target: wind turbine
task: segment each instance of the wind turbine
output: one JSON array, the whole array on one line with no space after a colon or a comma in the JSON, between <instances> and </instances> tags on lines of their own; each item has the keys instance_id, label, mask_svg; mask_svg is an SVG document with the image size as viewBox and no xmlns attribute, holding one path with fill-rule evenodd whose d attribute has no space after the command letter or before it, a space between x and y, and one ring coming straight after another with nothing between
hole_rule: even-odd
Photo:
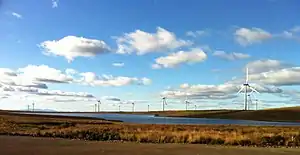
<instances>
[{"instance_id":1,"label":"wind turbine","mask_svg":"<svg viewBox=\"0 0 300 155\"><path fill-rule=\"evenodd\" d=\"M249 81L248 72L248 68L246 68L246 76L245 83L242 85L240 90L239 90L237 94L241 93L244 89L244 110L248 110L248 90L251 90L256 92L259 93L259 92L252 87L248 82Z\"/></svg>"},{"instance_id":2,"label":"wind turbine","mask_svg":"<svg viewBox=\"0 0 300 155\"><path fill-rule=\"evenodd\" d=\"M258 110L258 103L259 101L254 94L254 93L253 89L250 93L250 95L253 95L255 102L255 110Z\"/></svg>"},{"instance_id":3,"label":"wind turbine","mask_svg":"<svg viewBox=\"0 0 300 155\"><path fill-rule=\"evenodd\" d=\"M186 106L186 112L188 109L188 105L192 102L188 101L187 95L186 98L184 102L185 102Z\"/></svg>"},{"instance_id":4,"label":"wind turbine","mask_svg":"<svg viewBox=\"0 0 300 155\"><path fill-rule=\"evenodd\" d=\"M100 112L100 108L101 102L100 100L96 101L98 102L98 112Z\"/></svg>"},{"instance_id":5,"label":"wind turbine","mask_svg":"<svg viewBox=\"0 0 300 155\"><path fill-rule=\"evenodd\" d=\"M35 104L33 100L32 106L32 110L34 113L34 110L35 106L34 108Z\"/></svg>"},{"instance_id":6,"label":"wind turbine","mask_svg":"<svg viewBox=\"0 0 300 155\"><path fill-rule=\"evenodd\" d=\"M148 103L148 113L150 110L150 105Z\"/></svg>"},{"instance_id":7,"label":"wind turbine","mask_svg":"<svg viewBox=\"0 0 300 155\"><path fill-rule=\"evenodd\" d=\"M166 98L167 97L162 97L162 107L164 112L165 108L165 105L167 105Z\"/></svg>"},{"instance_id":8,"label":"wind turbine","mask_svg":"<svg viewBox=\"0 0 300 155\"><path fill-rule=\"evenodd\" d=\"M97 104L94 104L94 109L96 113L97 111Z\"/></svg>"},{"instance_id":9,"label":"wind turbine","mask_svg":"<svg viewBox=\"0 0 300 155\"><path fill-rule=\"evenodd\" d=\"M132 112L134 112L135 104L136 103L132 102Z\"/></svg>"}]
</instances>

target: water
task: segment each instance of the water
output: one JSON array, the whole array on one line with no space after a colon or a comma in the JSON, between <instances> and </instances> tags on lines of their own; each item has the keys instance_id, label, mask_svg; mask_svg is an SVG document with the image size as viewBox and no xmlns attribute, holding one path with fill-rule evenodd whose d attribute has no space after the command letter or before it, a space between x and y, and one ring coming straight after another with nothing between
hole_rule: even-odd
<instances>
[{"instance_id":1,"label":"water","mask_svg":"<svg viewBox=\"0 0 300 155\"><path fill-rule=\"evenodd\" d=\"M199 118L195 118L173 117L160 117L152 115L146 115L124 114L119 114L107 113L103 114L81 113L35 113L33 114L41 115L46 115L67 116L76 116L94 118L101 118L109 120L119 120L127 123L146 124L184 124L205 125L248 125L269 126L300 126L300 123L286 122L273 122L261 121L241 120L219 119ZM31 114L33 113L22 113L25 114Z\"/></svg>"}]
</instances>

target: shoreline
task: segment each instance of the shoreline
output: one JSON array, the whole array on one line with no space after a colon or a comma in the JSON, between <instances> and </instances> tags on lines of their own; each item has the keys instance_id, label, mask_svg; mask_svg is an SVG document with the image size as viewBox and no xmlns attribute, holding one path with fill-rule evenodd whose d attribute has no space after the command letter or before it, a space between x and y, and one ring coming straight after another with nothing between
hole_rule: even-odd
<instances>
[{"instance_id":1,"label":"shoreline","mask_svg":"<svg viewBox=\"0 0 300 155\"><path fill-rule=\"evenodd\" d=\"M124 114L147 115L154 115L154 117L167 117L190 118L198 118L213 119L236 120L256 121L273 122L281 122L296 123L300 123L300 107L290 107L288 108L281 108L261 110L250 110L246 111L242 110L192 110L186 111L182 110L178 111L166 111L162 112L162 111L139 112L85 112L56 112L38 111L34 112L30 111L5 111L8 112L15 112L36 113L41 113L45 114L50 113L68 113L91 114Z\"/></svg>"}]
</instances>

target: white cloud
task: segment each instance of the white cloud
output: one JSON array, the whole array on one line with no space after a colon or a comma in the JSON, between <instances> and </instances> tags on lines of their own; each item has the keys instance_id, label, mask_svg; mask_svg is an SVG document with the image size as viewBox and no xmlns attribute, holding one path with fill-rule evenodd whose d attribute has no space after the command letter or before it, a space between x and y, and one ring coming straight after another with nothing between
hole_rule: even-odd
<instances>
[{"instance_id":1,"label":"white cloud","mask_svg":"<svg viewBox=\"0 0 300 155\"><path fill-rule=\"evenodd\" d=\"M300 85L300 67L292 67L290 68L285 68L277 70L273 70L266 72L259 73L257 74L253 74L249 76L250 79L255 82L259 82L265 84L279 86L299 85Z\"/></svg>"},{"instance_id":2,"label":"white cloud","mask_svg":"<svg viewBox=\"0 0 300 155\"><path fill-rule=\"evenodd\" d=\"M296 26L292 28L291 31L296 33L299 32L300 32L300 26Z\"/></svg>"},{"instance_id":3,"label":"white cloud","mask_svg":"<svg viewBox=\"0 0 300 155\"><path fill-rule=\"evenodd\" d=\"M35 80L39 82L52 83L68 83L73 81L71 80L73 80L71 76L67 75L61 71L53 68L51 68L46 65L41 65L37 66L33 65L29 65L25 67L18 69L19 74L18 75L21 79L26 80Z\"/></svg>"},{"instance_id":4,"label":"white cloud","mask_svg":"<svg viewBox=\"0 0 300 155\"><path fill-rule=\"evenodd\" d=\"M11 15L19 19L22 19L24 17L20 14L15 12L12 12Z\"/></svg>"},{"instance_id":5,"label":"white cloud","mask_svg":"<svg viewBox=\"0 0 300 155\"><path fill-rule=\"evenodd\" d=\"M299 37L300 33L299 35L300 30L300 26L296 26L288 30L283 31L283 33L278 35L280 37L286 38L287 39L291 39L300 40L300 35Z\"/></svg>"},{"instance_id":6,"label":"white cloud","mask_svg":"<svg viewBox=\"0 0 300 155\"><path fill-rule=\"evenodd\" d=\"M203 30L199 30L197 31L190 31L186 32L186 36L194 37L195 38L199 36L207 35L208 33L208 32Z\"/></svg>"},{"instance_id":7,"label":"white cloud","mask_svg":"<svg viewBox=\"0 0 300 155\"><path fill-rule=\"evenodd\" d=\"M242 53L237 53L235 52L231 53L227 53L223 51L216 51L212 54L215 56L219 57L223 59L229 60L233 61L231 60L237 60L250 58L250 55Z\"/></svg>"},{"instance_id":8,"label":"white cloud","mask_svg":"<svg viewBox=\"0 0 300 155\"><path fill-rule=\"evenodd\" d=\"M74 69L69 68L65 70L66 74L69 75L73 75L79 73Z\"/></svg>"},{"instance_id":9,"label":"white cloud","mask_svg":"<svg viewBox=\"0 0 300 155\"><path fill-rule=\"evenodd\" d=\"M122 67L126 64L122 63L113 63L112 65L116 67Z\"/></svg>"},{"instance_id":10,"label":"white cloud","mask_svg":"<svg viewBox=\"0 0 300 155\"><path fill-rule=\"evenodd\" d=\"M180 89L174 90L168 90L161 92L161 95L170 98L185 98L186 96L190 99L208 99L217 100L230 99L238 97L236 93L239 91L241 84L242 86L242 82L232 81L225 82L227 83L216 85L207 85L203 84L191 85L187 83L183 84L180 85ZM252 84L253 87L261 93L270 93L274 94L281 93L284 91L282 89L275 87L266 86L264 85Z\"/></svg>"},{"instance_id":11,"label":"white cloud","mask_svg":"<svg viewBox=\"0 0 300 155\"><path fill-rule=\"evenodd\" d=\"M161 69L162 68L161 65L157 64L152 64L151 67L153 69Z\"/></svg>"},{"instance_id":12,"label":"white cloud","mask_svg":"<svg viewBox=\"0 0 300 155\"><path fill-rule=\"evenodd\" d=\"M59 0L52 0L52 8L57 8L58 6Z\"/></svg>"},{"instance_id":13,"label":"white cloud","mask_svg":"<svg viewBox=\"0 0 300 155\"><path fill-rule=\"evenodd\" d=\"M152 65L152 68L157 69L164 67L165 68L172 68L178 66L179 64L186 63L194 63L201 62L207 59L207 57L206 53L202 50L198 48L193 48L189 51L181 51L174 53L169 54L168 56L160 57L155 60L156 63Z\"/></svg>"},{"instance_id":14,"label":"white cloud","mask_svg":"<svg viewBox=\"0 0 300 155\"><path fill-rule=\"evenodd\" d=\"M156 52L167 51L171 49L176 49L180 47L187 46L191 45L193 43L191 41L181 40L182 39L177 39L175 34L164 29L160 27L158 27L156 33L151 33L145 32L141 30L137 30L134 32L123 34L125 35L121 37L117 37L118 50L117 53L124 54L129 54L135 52L139 55L145 54L151 52Z\"/></svg>"},{"instance_id":15,"label":"white cloud","mask_svg":"<svg viewBox=\"0 0 300 155\"><path fill-rule=\"evenodd\" d=\"M185 84L181 84L180 87L180 88L185 89L189 87L189 84L187 83L183 83Z\"/></svg>"},{"instance_id":16,"label":"white cloud","mask_svg":"<svg viewBox=\"0 0 300 155\"><path fill-rule=\"evenodd\" d=\"M144 85L150 85L152 82L152 80L148 78L145 78L145 77L141 79L141 84Z\"/></svg>"},{"instance_id":17,"label":"white cloud","mask_svg":"<svg viewBox=\"0 0 300 155\"><path fill-rule=\"evenodd\" d=\"M269 71L273 71L285 68L289 65L285 63L278 60L268 59L264 59L266 60L258 60L250 62L246 65L248 67L249 73L260 73Z\"/></svg>"},{"instance_id":18,"label":"white cloud","mask_svg":"<svg viewBox=\"0 0 300 155\"><path fill-rule=\"evenodd\" d=\"M94 73L90 72L84 72L86 73L81 73L79 74L83 77L81 79L76 82L78 82L82 84L93 86L117 86L134 85L146 85L150 84L150 82L148 82L152 80L145 78L141 78L141 79L134 77L129 77L119 76L115 77L111 75L106 75L98 76Z\"/></svg>"},{"instance_id":19,"label":"white cloud","mask_svg":"<svg viewBox=\"0 0 300 155\"><path fill-rule=\"evenodd\" d=\"M32 65L25 66L27 67L17 69L17 71L12 70L4 68L0 68L0 81L2 85L32 87L48 89L46 83L64 83L84 85L99 86L113 86L138 85L147 85L151 84L151 80L145 77L141 78L120 76L115 77L111 75L107 75L103 74L104 75L99 76L92 72L85 72L81 73L73 69L66 69L65 72L54 68L52 68L46 65L38 65L40 66Z\"/></svg>"},{"instance_id":20,"label":"white cloud","mask_svg":"<svg viewBox=\"0 0 300 155\"><path fill-rule=\"evenodd\" d=\"M17 76L16 72L10 69L6 68L0 68L0 77L7 76Z\"/></svg>"},{"instance_id":21,"label":"white cloud","mask_svg":"<svg viewBox=\"0 0 300 155\"><path fill-rule=\"evenodd\" d=\"M250 45L255 43L259 43L263 41L271 38L272 36L272 34L262 29L258 28L250 28L252 29L244 28L240 28L236 30L234 35L237 42L242 45L247 46L245 45Z\"/></svg>"},{"instance_id":22,"label":"white cloud","mask_svg":"<svg viewBox=\"0 0 300 155\"><path fill-rule=\"evenodd\" d=\"M104 96L100 98L103 100L109 101L120 102L121 100L121 99L117 97L113 96Z\"/></svg>"},{"instance_id":23,"label":"white cloud","mask_svg":"<svg viewBox=\"0 0 300 155\"><path fill-rule=\"evenodd\" d=\"M73 61L76 57L93 57L99 54L102 54L111 51L110 47L103 41L102 40L90 39L81 37L71 36L67 36L59 40L46 41L42 42L39 46L40 47L45 51L42 52L46 55L52 55L61 56L65 57L68 61L69 62Z\"/></svg>"}]
</instances>

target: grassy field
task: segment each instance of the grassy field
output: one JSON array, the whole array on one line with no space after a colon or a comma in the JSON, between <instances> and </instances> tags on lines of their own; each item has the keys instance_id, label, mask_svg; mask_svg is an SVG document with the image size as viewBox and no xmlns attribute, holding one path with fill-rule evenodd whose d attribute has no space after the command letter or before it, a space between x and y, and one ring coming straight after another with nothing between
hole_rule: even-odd
<instances>
[{"instance_id":1,"label":"grassy field","mask_svg":"<svg viewBox=\"0 0 300 155\"><path fill-rule=\"evenodd\" d=\"M159 116L165 116L180 117L201 118L212 118L229 119L250 120L265 121L269 121L290 122L300 122L300 107L290 107L286 108L279 108L260 110L255 111L251 110L247 111L241 110L200 110L178 111L167 111L161 112L163 111L143 112L137 112L134 114L153 114ZM126 113L131 113L129 112L123 112Z\"/></svg>"},{"instance_id":2,"label":"grassy field","mask_svg":"<svg viewBox=\"0 0 300 155\"><path fill-rule=\"evenodd\" d=\"M103 141L123 141L143 143L179 143L200 144L223 145L256 146L266 147L267 146L284 146L293 147L300 146L300 127L263 127L243 126L221 125L152 125L130 124L119 122L112 122L112 121L72 117L42 116L12 114L8 112L2 112L0 115L0 134L3 135L24 136L45 137L76 139Z\"/></svg>"},{"instance_id":3,"label":"grassy field","mask_svg":"<svg viewBox=\"0 0 300 155\"><path fill-rule=\"evenodd\" d=\"M147 144L125 143L98 142L94 141L85 141L73 140L46 138L34 137L18 137L0 136L0 144L1 155L68 155L80 155L84 154L89 155L153 155L180 155L184 154L193 155L250 155L296 155L300 154L300 150L296 148L254 148L219 146L200 145L180 144Z\"/></svg>"}]
</instances>

